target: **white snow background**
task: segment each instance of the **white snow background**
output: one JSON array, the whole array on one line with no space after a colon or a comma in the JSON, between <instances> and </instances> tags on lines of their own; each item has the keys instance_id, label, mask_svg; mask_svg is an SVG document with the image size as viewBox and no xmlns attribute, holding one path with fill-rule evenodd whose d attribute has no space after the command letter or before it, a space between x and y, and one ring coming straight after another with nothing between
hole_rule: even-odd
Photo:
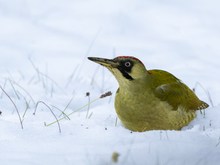
<instances>
[{"instance_id":1,"label":"white snow background","mask_svg":"<svg viewBox=\"0 0 220 165\"><path fill-rule=\"evenodd\" d=\"M0 0L0 84L6 93L0 91L0 109L2 113L0 117L0 165L63 165L108 165L112 164L133 165L217 165L220 161L220 76L219 72L220 66L220 2L216 0L135 0L14 0ZM114 94L118 86L117 81L106 69L88 60L87 56L94 56L112 58L119 55L132 55L143 61L147 68L152 69L158 68L169 71L179 78L191 88L195 87L197 95L211 106L205 112L197 112L197 118L181 131L148 131L142 133L127 131L116 118L114 107ZM50 126L44 126L56 120L54 115L58 118L66 118L59 122L60 130L57 123ZM102 99L96 99L108 91L112 91L113 95ZM22 130L18 115L12 100L19 111L24 128ZM72 113L68 118L64 115ZM88 106L87 103L96 100ZM36 115L33 114L36 108ZM86 96L87 91L90 95ZM65 114L61 113L64 109Z\"/></svg>"}]
</instances>

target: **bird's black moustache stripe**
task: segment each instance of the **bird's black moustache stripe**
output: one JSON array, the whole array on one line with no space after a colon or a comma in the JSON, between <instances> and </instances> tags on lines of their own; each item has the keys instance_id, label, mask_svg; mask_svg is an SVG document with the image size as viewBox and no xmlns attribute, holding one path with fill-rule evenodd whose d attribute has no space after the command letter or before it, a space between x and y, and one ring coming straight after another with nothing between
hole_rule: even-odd
<instances>
[{"instance_id":1,"label":"bird's black moustache stripe","mask_svg":"<svg viewBox=\"0 0 220 165\"><path fill-rule=\"evenodd\" d=\"M125 78L129 80L133 80L133 79L122 67L118 67L119 70Z\"/></svg>"}]
</instances>

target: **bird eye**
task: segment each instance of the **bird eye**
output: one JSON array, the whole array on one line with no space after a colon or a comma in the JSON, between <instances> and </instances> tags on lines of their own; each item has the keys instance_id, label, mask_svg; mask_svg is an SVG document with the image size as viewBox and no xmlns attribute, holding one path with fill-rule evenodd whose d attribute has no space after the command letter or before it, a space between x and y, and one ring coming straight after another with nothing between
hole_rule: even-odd
<instances>
[{"instance_id":1,"label":"bird eye","mask_svg":"<svg viewBox=\"0 0 220 165\"><path fill-rule=\"evenodd\" d=\"M127 61L127 63L126 61L124 65L127 67L131 67L131 62Z\"/></svg>"}]
</instances>

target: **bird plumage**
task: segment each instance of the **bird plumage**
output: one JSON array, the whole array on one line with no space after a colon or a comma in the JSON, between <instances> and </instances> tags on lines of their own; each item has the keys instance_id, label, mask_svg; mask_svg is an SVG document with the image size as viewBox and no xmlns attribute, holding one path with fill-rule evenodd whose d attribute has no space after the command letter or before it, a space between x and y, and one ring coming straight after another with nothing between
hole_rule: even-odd
<instances>
[{"instance_id":1,"label":"bird plumage","mask_svg":"<svg viewBox=\"0 0 220 165\"><path fill-rule=\"evenodd\" d=\"M150 73L150 77L153 77L152 83L152 87L155 95L163 101L167 101L173 108L175 110L177 110L178 106L182 106L187 110L198 110L204 107L205 109L209 105L199 99L191 89L187 86L180 80L173 75L168 72L161 70L149 70L148 73Z\"/></svg>"},{"instance_id":2,"label":"bird plumage","mask_svg":"<svg viewBox=\"0 0 220 165\"><path fill-rule=\"evenodd\" d=\"M147 70L142 62L138 59L134 57L128 56L120 56L113 59L105 59L101 58L91 57L89 59L102 65L108 68L113 74L116 78L119 84L119 88L116 94L115 103L116 112L125 127L133 131L142 131L160 129L165 129L163 130L172 129L177 130L188 124L195 116L195 111L199 109L203 109L208 107L208 104L202 101L196 96L194 92L177 78L168 72L161 70Z\"/></svg>"}]
</instances>

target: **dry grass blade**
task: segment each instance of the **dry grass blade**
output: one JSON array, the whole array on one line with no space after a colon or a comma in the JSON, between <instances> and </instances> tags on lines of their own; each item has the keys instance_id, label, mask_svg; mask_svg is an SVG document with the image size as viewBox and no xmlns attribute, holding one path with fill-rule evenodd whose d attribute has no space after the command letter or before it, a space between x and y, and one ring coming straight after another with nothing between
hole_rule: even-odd
<instances>
[{"instance_id":1,"label":"dry grass blade","mask_svg":"<svg viewBox=\"0 0 220 165\"><path fill-rule=\"evenodd\" d=\"M90 107L90 93L88 91L86 94L86 97L88 97L88 106L86 115L86 119L88 119Z\"/></svg>"},{"instance_id":2,"label":"dry grass blade","mask_svg":"<svg viewBox=\"0 0 220 165\"><path fill-rule=\"evenodd\" d=\"M216 145L216 147L218 147L220 143L220 136L218 142Z\"/></svg>"},{"instance_id":3,"label":"dry grass blade","mask_svg":"<svg viewBox=\"0 0 220 165\"><path fill-rule=\"evenodd\" d=\"M52 110L49 105L48 106L45 102L41 101L38 101L36 105L34 115L36 114L36 110L37 110L39 104L42 104L48 108L56 120L56 121L58 125L59 131L61 134L61 127L58 119Z\"/></svg>"},{"instance_id":4,"label":"dry grass blade","mask_svg":"<svg viewBox=\"0 0 220 165\"><path fill-rule=\"evenodd\" d=\"M25 93L26 93L34 104L37 103L35 101L29 92L24 88L16 82L12 80L8 79L9 81L18 87Z\"/></svg>"},{"instance_id":5,"label":"dry grass blade","mask_svg":"<svg viewBox=\"0 0 220 165\"><path fill-rule=\"evenodd\" d=\"M69 106L72 102L74 97L72 97L62 112L59 116L60 118L64 113L66 116L65 112Z\"/></svg>"},{"instance_id":6,"label":"dry grass blade","mask_svg":"<svg viewBox=\"0 0 220 165\"><path fill-rule=\"evenodd\" d=\"M4 90L5 88L7 83L7 79L5 79L3 87ZM1 98L2 98L4 93L3 90L0 97Z\"/></svg>"},{"instance_id":7,"label":"dry grass blade","mask_svg":"<svg viewBox=\"0 0 220 165\"><path fill-rule=\"evenodd\" d=\"M99 98L93 100L81 107L72 112L67 115L68 117L77 112L87 107L88 106L89 106L93 103L99 100L100 99L107 97L112 95L112 92L110 91L108 92L107 92L99 97ZM46 126L50 126L56 123L57 122L61 121L67 118L65 117L63 117L53 122L46 125Z\"/></svg>"},{"instance_id":8,"label":"dry grass blade","mask_svg":"<svg viewBox=\"0 0 220 165\"><path fill-rule=\"evenodd\" d=\"M28 109L30 109L30 104L29 106L30 102L29 100L29 102L25 99L27 98L24 98L26 106L25 110L22 116L23 119L21 120L24 121L26 113L27 113Z\"/></svg>"},{"instance_id":9,"label":"dry grass blade","mask_svg":"<svg viewBox=\"0 0 220 165\"><path fill-rule=\"evenodd\" d=\"M32 65L38 76L39 81L42 81L44 88L45 86L45 82L44 78L45 78L55 85L58 89L59 89L64 93L66 93L63 89L57 82L47 75L43 73L36 67L34 63L31 59L30 57L29 60Z\"/></svg>"},{"instance_id":10,"label":"dry grass blade","mask_svg":"<svg viewBox=\"0 0 220 165\"><path fill-rule=\"evenodd\" d=\"M10 80L9 81L11 86L18 100L20 100L20 98L14 86Z\"/></svg>"},{"instance_id":11,"label":"dry grass blade","mask_svg":"<svg viewBox=\"0 0 220 165\"><path fill-rule=\"evenodd\" d=\"M1 85L0 87L3 92L9 99L12 103L15 108L16 111L19 118L20 123L22 130L23 128L23 123L18 109L16 105L9 95L7 93L2 87Z\"/></svg>"},{"instance_id":12,"label":"dry grass blade","mask_svg":"<svg viewBox=\"0 0 220 165\"><path fill-rule=\"evenodd\" d=\"M52 108L59 110L57 111L61 112L61 114L65 116L69 121L70 119L64 111L55 106L51 105L51 107L54 107Z\"/></svg>"},{"instance_id":13,"label":"dry grass blade","mask_svg":"<svg viewBox=\"0 0 220 165\"><path fill-rule=\"evenodd\" d=\"M65 86L67 88L72 81L78 69L79 65L78 64L76 68L75 68L73 72L69 77L67 82Z\"/></svg>"},{"instance_id":14,"label":"dry grass blade","mask_svg":"<svg viewBox=\"0 0 220 165\"><path fill-rule=\"evenodd\" d=\"M210 94L208 90L205 89L201 83L197 82L196 81L195 87L193 89L194 93L196 91L197 87L198 86L202 87L201 88L206 94L212 107L214 107L214 105Z\"/></svg>"}]
</instances>

